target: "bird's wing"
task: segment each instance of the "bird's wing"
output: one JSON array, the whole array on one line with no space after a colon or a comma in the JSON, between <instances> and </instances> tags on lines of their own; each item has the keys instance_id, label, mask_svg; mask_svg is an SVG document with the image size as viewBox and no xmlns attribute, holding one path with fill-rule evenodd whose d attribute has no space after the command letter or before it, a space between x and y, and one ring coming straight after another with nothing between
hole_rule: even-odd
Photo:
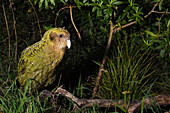
<instances>
[{"instance_id":1,"label":"bird's wing","mask_svg":"<svg viewBox=\"0 0 170 113\"><path fill-rule=\"evenodd\" d=\"M36 49L38 45L38 43L35 43L35 44L31 46L26 48L21 54L21 55L18 65L18 75L17 79L18 79L21 85L25 85L27 81L28 81L30 76L29 77L30 73L32 75L34 71L31 70L34 68L33 62L35 65L34 61L37 61L35 60L36 58L36 51L37 53Z\"/></svg>"}]
</instances>

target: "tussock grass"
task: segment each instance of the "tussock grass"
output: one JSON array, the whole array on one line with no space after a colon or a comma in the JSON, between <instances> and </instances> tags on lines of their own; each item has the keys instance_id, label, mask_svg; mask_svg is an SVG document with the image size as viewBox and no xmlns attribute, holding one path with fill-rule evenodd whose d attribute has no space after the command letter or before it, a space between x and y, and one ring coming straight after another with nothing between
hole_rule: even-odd
<instances>
[{"instance_id":1,"label":"tussock grass","mask_svg":"<svg viewBox=\"0 0 170 113\"><path fill-rule=\"evenodd\" d=\"M107 66L102 70L104 70L102 78L100 83L99 86L98 96L101 98L118 99L123 99L126 94L126 99L132 99L132 100L140 98L144 96L143 92L147 92L151 84L156 78L155 73L151 68L154 62L149 50L150 49L143 50L143 48L140 44L139 46L135 45L132 40L126 41L128 40L120 41L118 39L118 45L113 49L112 53L112 57L108 59Z\"/></svg>"}]
</instances>

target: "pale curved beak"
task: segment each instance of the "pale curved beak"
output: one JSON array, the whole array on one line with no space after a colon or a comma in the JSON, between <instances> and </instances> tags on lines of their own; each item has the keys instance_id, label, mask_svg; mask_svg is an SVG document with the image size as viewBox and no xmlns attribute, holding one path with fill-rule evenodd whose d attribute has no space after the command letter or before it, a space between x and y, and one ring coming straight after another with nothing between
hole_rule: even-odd
<instances>
[{"instance_id":1,"label":"pale curved beak","mask_svg":"<svg viewBox=\"0 0 170 113\"><path fill-rule=\"evenodd\" d=\"M71 44L70 37L67 37L67 46L69 50L71 46Z\"/></svg>"}]
</instances>

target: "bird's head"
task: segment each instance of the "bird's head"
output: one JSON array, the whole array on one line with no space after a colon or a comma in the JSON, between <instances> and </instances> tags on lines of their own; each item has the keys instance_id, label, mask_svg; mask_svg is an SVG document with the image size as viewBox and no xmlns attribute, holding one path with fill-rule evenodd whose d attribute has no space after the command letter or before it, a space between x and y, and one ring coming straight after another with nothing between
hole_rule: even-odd
<instances>
[{"instance_id":1,"label":"bird's head","mask_svg":"<svg viewBox=\"0 0 170 113\"><path fill-rule=\"evenodd\" d=\"M48 32L44 34L43 38L46 38L42 40L47 40L47 41L51 46L52 44L52 46L54 50L56 49L57 50L61 49L59 50L64 50L68 47L69 48L71 47L70 34L66 29L62 28L54 28L52 29L48 31L46 31Z\"/></svg>"}]
</instances>

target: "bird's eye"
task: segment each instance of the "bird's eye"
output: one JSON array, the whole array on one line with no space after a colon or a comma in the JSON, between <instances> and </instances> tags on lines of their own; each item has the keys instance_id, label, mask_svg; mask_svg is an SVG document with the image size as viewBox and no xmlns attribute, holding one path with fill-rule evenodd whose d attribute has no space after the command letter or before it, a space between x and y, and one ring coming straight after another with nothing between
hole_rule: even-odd
<instances>
[{"instance_id":1,"label":"bird's eye","mask_svg":"<svg viewBox=\"0 0 170 113\"><path fill-rule=\"evenodd\" d=\"M61 38L64 36L61 34L57 35Z\"/></svg>"}]
</instances>

